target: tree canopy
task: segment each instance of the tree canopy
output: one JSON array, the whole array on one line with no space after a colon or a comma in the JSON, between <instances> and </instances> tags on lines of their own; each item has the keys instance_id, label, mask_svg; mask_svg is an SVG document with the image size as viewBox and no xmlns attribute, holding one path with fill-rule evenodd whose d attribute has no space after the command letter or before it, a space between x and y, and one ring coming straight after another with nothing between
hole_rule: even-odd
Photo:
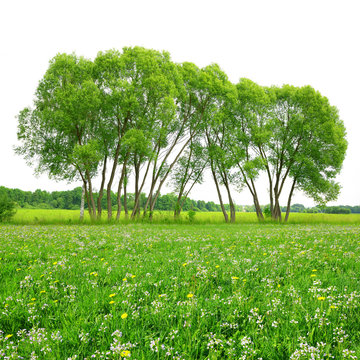
<instances>
[{"instance_id":1,"label":"tree canopy","mask_svg":"<svg viewBox=\"0 0 360 360\"><path fill-rule=\"evenodd\" d=\"M101 51L93 61L73 54L58 54L50 62L49 67L39 84L33 106L23 109L18 116L18 138L21 144L15 150L40 172L46 172L51 178L72 181L82 180L89 212L92 218L101 217L103 193L106 194L108 217L112 217L112 187L117 186L118 217L123 205L126 212L129 178L134 185L134 203L131 216L140 216L141 207L145 216L151 216L163 186L167 183L175 190L176 204L175 216L179 215L190 192L202 182L204 173L211 172L225 220L235 221L234 191L250 190L259 220L264 219L257 188L259 175L265 174L268 184L270 210L273 220L282 221L281 201L288 190L285 221L289 215L293 193L298 189L322 205L338 196L340 187L336 180L345 156L347 145L344 126L335 107L330 105L328 99L309 86L295 87L290 85L263 87L248 79L241 79L233 85L218 65L214 64L201 68L189 62L175 64L168 53L136 47L119 50ZM230 218L224 205L222 193L224 189L228 199ZM101 182L96 186L99 195L94 199L94 182L98 177ZM149 191L144 204L140 207L143 190ZM124 205L120 200L122 190L125 197Z\"/></svg>"}]
</instances>

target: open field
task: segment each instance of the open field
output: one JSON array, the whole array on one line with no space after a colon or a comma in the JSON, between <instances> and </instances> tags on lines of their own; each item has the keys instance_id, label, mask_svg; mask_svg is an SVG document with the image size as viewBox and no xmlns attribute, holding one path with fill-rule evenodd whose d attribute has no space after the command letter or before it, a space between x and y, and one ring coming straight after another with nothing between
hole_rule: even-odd
<instances>
[{"instance_id":1,"label":"open field","mask_svg":"<svg viewBox=\"0 0 360 360\"><path fill-rule=\"evenodd\" d=\"M22 225L37 225L42 224L46 225L57 224L79 224L79 210L66 210L56 209L52 210L42 209L19 209L10 223ZM290 224L355 224L360 225L360 214L319 214L291 213L288 222ZM219 224L224 223L224 218L222 212L197 212L192 220L192 224ZM173 212L161 211L163 212L155 212L153 222L160 224L174 223ZM257 218L255 213L236 213L236 223L241 224L254 224L258 223ZM176 220L177 223L189 223L188 212L182 212L180 219ZM105 210L99 223L107 224L107 213ZM90 217L86 211L84 221L85 225L90 223ZM131 221L125 219L123 212L119 222L123 223L127 223ZM135 222L144 222L142 217Z\"/></svg>"},{"instance_id":2,"label":"open field","mask_svg":"<svg viewBox=\"0 0 360 360\"><path fill-rule=\"evenodd\" d=\"M0 225L0 358L49 359L145 359L355 359L360 356L360 227L347 225L241 225L167 225L129 224L125 226L22 226Z\"/></svg>"}]
</instances>

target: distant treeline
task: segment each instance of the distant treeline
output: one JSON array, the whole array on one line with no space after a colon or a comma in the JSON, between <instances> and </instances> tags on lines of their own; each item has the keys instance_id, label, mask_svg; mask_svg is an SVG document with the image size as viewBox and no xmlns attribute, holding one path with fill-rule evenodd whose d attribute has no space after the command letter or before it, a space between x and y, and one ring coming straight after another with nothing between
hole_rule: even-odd
<instances>
[{"instance_id":1,"label":"distant treeline","mask_svg":"<svg viewBox=\"0 0 360 360\"><path fill-rule=\"evenodd\" d=\"M11 189L1 186L0 189L0 195L4 194L11 200L16 203L18 207L25 208L62 209L69 209L76 210L80 209L82 192L82 188L78 187L72 190L64 191L58 191L50 192L39 189L33 192L29 191L25 191L18 189ZM315 207L307 208L301 204L293 204L291 207L291 212L304 213L326 213L341 214L360 213L360 206L343 206ZM207 202L200 200L194 200L187 198L184 205L183 210L187 210L216 212L221 211L221 206L211 201ZM155 210L173 211L176 205L177 197L173 192L165 195L160 195L155 206ZM124 194L121 198L122 207L126 206L131 211L134 206L135 196L133 193L128 193L125 204ZM235 205L238 212L255 212L255 205ZM117 206L117 194L111 191L112 204L114 208ZM140 199L140 207L143 208L147 199L146 195L142 193ZM106 199L104 198L102 202L103 209L106 209ZM286 212L286 207L281 207L282 212ZM226 209L229 210L229 204L225 204ZM95 192L95 199L99 195ZM263 210L267 206L262 206ZM85 201L85 209L87 205Z\"/></svg>"},{"instance_id":2,"label":"distant treeline","mask_svg":"<svg viewBox=\"0 0 360 360\"><path fill-rule=\"evenodd\" d=\"M72 190L66 191L58 191L50 192L39 189L33 192L29 191L23 191L19 189L11 189L1 186L0 189L0 194L6 194L8 198L16 203L18 207L25 208L62 209L71 209L73 210L80 209L82 192L82 188L78 187ZM197 211L207 211L214 212L221 211L221 206L212 202L206 202L202 200L194 200L187 198L183 207L184 211L192 210ZM154 210L174 210L177 200L177 196L171 193L170 194L160 195L157 200ZM126 208L130 210L134 209L135 199L134 193L127 193L126 202L123 194L121 197L121 202L124 209ZM111 199L113 208L117 207L117 194L111 191ZM147 199L146 195L143 192L140 197L140 207L143 208ZM102 208L107 209L106 198L102 198ZM96 202L98 197L98 193L95 192L94 195ZM242 207L237 205L237 211L242 211ZM85 209L87 209L87 205L85 201Z\"/></svg>"}]
</instances>

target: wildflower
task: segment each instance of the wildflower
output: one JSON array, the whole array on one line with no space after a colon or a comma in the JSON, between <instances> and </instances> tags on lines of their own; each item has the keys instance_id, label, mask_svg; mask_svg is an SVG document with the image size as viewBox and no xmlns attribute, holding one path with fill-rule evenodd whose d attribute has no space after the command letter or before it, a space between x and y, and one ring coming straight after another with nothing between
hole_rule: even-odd
<instances>
[{"instance_id":1,"label":"wildflower","mask_svg":"<svg viewBox=\"0 0 360 360\"><path fill-rule=\"evenodd\" d=\"M114 304L116 302L114 301L110 301L109 304Z\"/></svg>"},{"instance_id":2,"label":"wildflower","mask_svg":"<svg viewBox=\"0 0 360 360\"><path fill-rule=\"evenodd\" d=\"M127 313L123 313L121 316L122 319L126 319L128 316L128 314Z\"/></svg>"},{"instance_id":3,"label":"wildflower","mask_svg":"<svg viewBox=\"0 0 360 360\"><path fill-rule=\"evenodd\" d=\"M184 263L181 265L185 267L187 264L188 263Z\"/></svg>"},{"instance_id":4,"label":"wildflower","mask_svg":"<svg viewBox=\"0 0 360 360\"><path fill-rule=\"evenodd\" d=\"M195 294L189 293L187 296L187 298L192 298L194 295Z\"/></svg>"},{"instance_id":5,"label":"wildflower","mask_svg":"<svg viewBox=\"0 0 360 360\"><path fill-rule=\"evenodd\" d=\"M232 279L235 280L239 279L239 277L233 276Z\"/></svg>"},{"instance_id":6,"label":"wildflower","mask_svg":"<svg viewBox=\"0 0 360 360\"><path fill-rule=\"evenodd\" d=\"M36 301L36 298L31 298L31 301Z\"/></svg>"},{"instance_id":7,"label":"wildflower","mask_svg":"<svg viewBox=\"0 0 360 360\"><path fill-rule=\"evenodd\" d=\"M332 309L336 309L337 307L333 305L331 305L330 308Z\"/></svg>"},{"instance_id":8,"label":"wildflower","mask_svg":"<svg viewBox=\"0 0 360 360\"><path fill-rule=\"evenodd\" d=\"M41 293L39 294L45 293L47 291L43 290L39 292Z\"/></svg>"},{"instance_id":9,"label":"wildflower","mask_svg":"<svg viewBox=\"0 0 360 360\"><path fill-rule=\"evenodd\" d=\"M9 334L5 336L5 339L11 338L13 335L14 334Z\"/></svg>"},{"instance_id":10,"label":"wildflower","mask_svg":"<svg viewBox=\"0 0 360 360\"><path fill-rule=\"evenodd\" d=\"M311 274L310 277L316 277L316 274Z\"/></svg>"},{"instance_id":11,"label":"wildflower","mask_svg":"<svg viewBox=\"0 0 360 360\"><path fill-rule=\"evenodd\" d=\"M319 299L317 300L321 301L325 300L325 297L322 296L317 298Z\"/></svg>"},{"instance_id":12,"label":"wildflower","mask_svg":"<svg viewBox=\"0 0 360 360\"><path fill-rule=\"evenodd\" d=\"M53 262L53 265L57 265L57 262Z\"/></svg>"},{"instance_id":13,"label":"wildflower","mask_svg":"<svg viewBox=\"0 0 360 360\"><path fill-rule=\"evenodd\" d=\"M126 282L127 280L127 278L123 278L123 281Z\"/></svg>"},{"instance_id":14,"label":"wildflower","mask_svg":"<svg viewBox=\"0 0 360 360\"><path fill-rule=\"evenodd\" d=\"M217 265L214 267L218 268L221 266Z\"/></svg>"},{"instance_id":15,"label":"wildflower","mask_svg":"<svg viewBox=\"0 0 360 360\"><path fill-rule=\"evenodd\" d=\"M119 354L123 357L130 357L130 353L131 355L130 351L126 350L123 351Z\"/></svg>"},{"instance_id":16,"label":"wildflower","mask_svg":"<svg viewBox=\"0 0 360 360\"><path fill-rule=\"evenodd\" d=\"M109 297L113 297L117 294L113 293L109 295Z\"/></svg>"}]
</instances>

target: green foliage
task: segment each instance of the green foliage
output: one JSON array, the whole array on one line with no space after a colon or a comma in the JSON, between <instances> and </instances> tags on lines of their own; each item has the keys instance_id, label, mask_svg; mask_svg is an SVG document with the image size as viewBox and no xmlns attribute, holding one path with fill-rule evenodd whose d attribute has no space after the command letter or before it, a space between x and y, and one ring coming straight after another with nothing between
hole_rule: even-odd
<instances>
[{"instance_id":1,"label":"green foliage","mask_svg":"<svg viewBox=\"0 0 360 360\"><path fill-rule=\"evenodd\" d=\"M346 132L337 110L327 99L310 86L297 87L289 85L265 87L243 77L235 86L216 63L200 68L189 62L178 64L172 62L169 53L135 46L98 53L94 61L72 54L58 54L50 61L48 69L38 85L33 106L23 109L18 116L18 138L21 144L15 149L39 173L45 172L52 178L71 181L81 180L86 187L87 205L94 218L104 205L102 201L95 207L96 196L92 182L97 175L102 175L98 196L102 198L107 178L108 199L107 204L109 215L116 201L111 193L118 164L123 165L126 176L123 180L126 185L132 175L135 180L135 198L129 201L129 205L136 207L143 188L149 187L149 210L176 208L179 212L190 208L187 198L194 185L202 182L204 173L210 169L217 187L225 186L233 222L235 215L235 206L231 192L235 189L241 192L245 187L250 191L259 220L263 218L256 188L256 180L264 173L268 180L271 217L280 221L281 215L279 200L286 188L291 188L287 198L290 205L293 190L301 190L321 207L337 198L341 188L335 178L340 172L347 148ZM168 178L177 194L177 200L159 199L160 190ZM62 197L50 200L51 207L69 207L69 201ZM35 204L48 204L47 200L39 199ZM210 210L202 205L196 205L199 209ZM32 204L24 199L21 204ZM219 201L223 203L220 190Z\"/></svg>"},{"instance_id":2,"label":"green foliage","mask_svg":"<svg viewBox=\"0 0 360 360\"><path fill-rule=\"evenodd\" d=\"M269 204L265 206L263 212L266 218L270 218L271 216L271 208Z\"/></svg>"},{"instance_id":3,"label":"green foliage","mask_svg":"<svg viewBox=\"0 0 360 360\"><path fill-rule=\"evenodd\" d=\"M187 214L187 216L189 220L190 224L191 223L194 221L196 213L194 210L190 209Z\"/></svg>"},{"instance_id":4,"label":"green foliage","mask_svg":"<svg viewBox=\"0 0 360 360\"><path fill-rule=\"evenodd\" d=\"M8 198L5 194L1 193L0 194L0 222L8 221L9 220L15 215L16 211L15 207L15 203L9 199Z\"/></svg>"}]
</instances>

